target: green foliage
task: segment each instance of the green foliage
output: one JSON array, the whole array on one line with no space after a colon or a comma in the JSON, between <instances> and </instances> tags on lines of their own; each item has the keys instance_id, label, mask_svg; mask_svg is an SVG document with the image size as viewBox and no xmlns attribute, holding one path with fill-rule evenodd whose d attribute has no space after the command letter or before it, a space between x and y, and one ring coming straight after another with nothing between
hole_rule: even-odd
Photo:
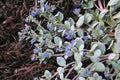
<instances>
[{"instance_id":1,"label":"green foliage","mask_svg":"<svg viewBox=\"0 0 120 80\"><path fill-rule=\"evenodd\" d=\"M93 70L100 72L103 72L105 69L105 67L103 63L99 62L96 63L92 66Z\"/></svg>"},{"instance_id":2,"label":"green foliage","mask_svg":"<svg viewBox=\"0 0 120 80\"><path fill-rule=\"evenodd\" d=\"M108 4L108 6L113 6L117 4L119 0L110 0Z\"/></svg>"},{"instance_id":3,"label":"green foliage","mask_svg":"<svg viewBox=\"0 0 120 80\"><path fill-rule=\"evenodd\" d=\"M81 80L103 80L101 79L110 80L119 80L120 78L120 72L119 74L120 68L120 55L119 57L120 49L120 12L117 11L117 9L120 9L120 1L118 0L111 0L107 2L109 3L104 3L107 1L97 0L82 0L80 4L73 12L71 11L67 11L68 12L74 16L72 16L66 15L64 11L66 11L66 7L65 6L68 6L69 1L55 5L49 4L50 2L44 1L46 0L41 0L40 3L40 9L34 9L39 11L35 11L33 15L32 10L29 16L24 20L26 20L25 29L24 29L19 32L18 33L19 37L19 41L26 40L30 42L35 47L33 50L35 56L32 57L32 60L39 60L40 64L47 64L51 58L57 65L52 64L57 68L52 73L51 70L45 70L43 78L41 75L39 79L47 80L51 80L54 78L57 80L71 80L69 76L73 74L72 79L76 80L80 79ZM32 23L36 24L36 28L33 28L33 25L29 25L27 24ZM103 75L101 77L99 74L100 71ZM62 4L66 5L62 7L61 8ZM57 9L54 11L55 7ZM104 6L101 4L105 4ZM98 4L95 3L98 2ZM108 67L111 66L110 68Z\"/></svg>"},{"instance_id":4,"label":"green foliage","mask_svg":"<svg viewBox=\"0 0 120 80\"><path fill-rule=\"evenodd\" d=\"M66 63L65 59L61 57L57 57L57 64L60 66L65 66L66 64Z\"/></svg>"},{"instance_id":5,"label":"green foliage","mask_svg":"<svg viewBox=\"0 0 120 80\"><path fill-rule=\"evenodd\" d=\"M48 79L52 76L50 72L47 70L46 70L44 74L46 78L47 79Z\"/></svg>"},{"instance_id":6,"label":"green foliage","mask_svg":"<svg viewBox=\"0 0 120 80\"><path fill-rule=\"evenodd\" d=\"M79 27L81 27L83 25L84 21L84 15L82 15L82 17L81 15L76 23L76 26Z\"/></svg>"}]
</instances>

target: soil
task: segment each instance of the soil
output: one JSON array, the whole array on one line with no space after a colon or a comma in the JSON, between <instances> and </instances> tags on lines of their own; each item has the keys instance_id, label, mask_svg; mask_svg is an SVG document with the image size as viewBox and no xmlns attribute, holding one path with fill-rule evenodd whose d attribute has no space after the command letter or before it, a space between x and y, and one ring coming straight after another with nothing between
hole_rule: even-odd
<instances>
[{"instance_id":1,"label":"soil","mask_svg":"<svg viewBox=\"0 0 120 80\"><path fill-rule=\"evenodd\" d=\"M38 62L32 62L31 59L31 55L33 54L32 50L33 46L29 44L30 43L24 41L20 42L18 42L18 31L19 31L24 28L24 18L29 15L29 11L34 5L34 0L0 0L0 80L31 80L36 74L36 77L39 72L40 74L40 68L42 71L42 67L44 69L42 65L38 64Z\"/></svg>"}]
</instances>

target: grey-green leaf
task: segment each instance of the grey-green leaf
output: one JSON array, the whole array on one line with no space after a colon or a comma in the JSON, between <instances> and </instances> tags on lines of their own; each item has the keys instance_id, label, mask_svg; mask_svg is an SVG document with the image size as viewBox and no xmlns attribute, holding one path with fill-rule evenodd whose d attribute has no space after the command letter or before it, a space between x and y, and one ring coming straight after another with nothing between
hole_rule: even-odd
<instances>
[{"instance_id":1,"label":"grey-green leaf","mask_svg":"<svg viewBox=\"0 0 120 80\"><path fill-rule=\"evenodd\" d=\"M120 12L119 12L113 16L113 20L114 19L120 18Z\"/></svg>"},{"instance_id":2,"label":"grey-green leaf","mask_svg":"<svg viewBox=\"0 0 120 80\"><path fill-rule=\"evenodd\" d=\"M101 11L99 17L101 20L103 18L108 11L109 10L105 9Z\"/></svg>"},{"instance_id":3,"label":"grey-green leaf","mask_svg":"<svg viewBox=\"0 0 120 80\"><path fill-rule=\"evenodd\" d=\"M110 0L107 5L108 6L112 6L116 5L119 1L120 0Z\"/></svg>"},{"instance_id":4,"label":"grey-green leaf","mask_svg":"<svg viewBox=\"0 0 120 80\"><path fill-rule=\"evenodd\" d=\"M77 32L78 36L83 36L84 32L83 34L83 30L79 29Z\"/></svg>"},{"instance_id":5,"label":"grey-green leaf","mask_svg":"<svg viewBox=\"0 0 120 80\"><path fill-rule=\"evenodd\" d=\"M96 48L98 45L96 42L94 45L93 44L90 50L90 52L93 52Z\"/></svg>"},{"instance_id":6,"label":"grey-green leaf","mask_svg":"<svg viewBox=\"0 0 120 80\"><path fill-rule=\"evenodd\" d=\"M81 27L83 25L84 21L84 15L82 15L82 17L81 15L76 23L76 26L79 27Z\"/></svg>"},{"instance_id":7,"label":"grey-green leaf","mask_svg":"<svg viewBox=\"0 0 120 80\"><path fill-rule=\"evenodd\" d=\"M79 53L74 53L74 58L76 61L78 65L81 61L81 56L83 56Z\"/></svg>"},{"instance_id":8,"label":"grey-green leaf","mask_svg":"<svg viewBox=\"0 0 120 80\"><path fill-rule=\"evenodd\" d=\"M115 38L118 40L120 40L120 25L118 25L115 29Z\"/></svg>"},{"instance_id":9,"label":"grey-green leaf","mask_svg":"<svg viewBox=\"0 0 120 80\"><path fill-rule=\"evenodd\" d=\"M85 16L85 23L89 23L92 19L92 15L88 13L86 13Z\"/></svg>"},{"instance_id":10,"label":"grey-green leaf","mask_svg":"<svg viewBox=\"0 0 120 80\"><path fill-rule=\"evenodd\" d=\"M69 21L65 20L67 21L64 22L66 29L70 29L71 26Z\"/></svg>"},{"instance_id":11,"label":"grey-green leaf","mask_svg":"<svg viewBox=\"0 0 120 80\"><path fill-rule=\"evenodd\" d=\"M94 52L94 56L99 57L101 56L101 50L100 49L96 49Z\"/></svg>"},{"instance_id":12,"label":"grey-green leaf","mask_svg":"<svg viewBox=\"0 0 120 80\"><path fill-rule=\"evenodd\" d=\"M116 46L118 50L118 53L120 53L120 41L119 39L116 43Z\"/></svg>"},{"instance_id":13,"label":"grey-green leaf","mask_svg":"<svg viewBox=\"0 0 120 80\"><path fill-rule=\"evenodd\" d=\"M116 56L116 54L115 53L111 53L108 57L109 60L111 60L115 58Z\"/></svg>"},{"instance_id":14,"label":"grey-green leaf","mask_svg":"<svg viewBox=\"0 0 120 80\"><path fill-rule=\"evenodd\" d=\"M95 71L102 72L105 70L105 66L102 62L98 62L93 65L93 66L95 70Z\"/></svg>"},{"instance_id":15,"label":"grey-green leaf","mask_svg":"<svg viewBox=\"0 0 120 80\"><path fill-rule=\"evenodd\" d=\"M118 44L116 43L115 42L111 48L114 53L120 53L120 49L118 48L119 44L118 42Z\"/></svg>"},{"instance_id":16,"label":"grey-green leaf","mask_svg":"<svg viewBox=\"0 0 120 80\"><path fill-rule=\"evenodd\" d=\"M80 38L76 38L75 43L76 43L75 47L77 47L79 49L82 44L84 44L84 41Z\"/></svg>"},{"instance_id":17,"label":"grey-green leaf","mask_svg":"<svg viewBox=\"0 0 120 80\"><path fill-rule=\"evenodd\" d=\"M62 57L57 57L57 64L60 66L65 66L66 64L66 62L64 58Z\"/></svg>"},{"instance_id":18,"label":"grey-green leaf","mask_svg":"<svg viewBox=\"0 0 120 80\"><path fill-rule=\"evenodd\" d=\"M69 21L71 26L75 24L75 20L74 22L73 18L69 18L68 21Z\"/></svg>"},{"instance_id":19,"label":"grey-green leaf","mask_svg":"<svg viewBox=\"0 0 120 80\"><path fill-rule=\"evenodd\" d=\"M91 61L95 63L95 62L99 62L100 60L98 56L91 56L90 59Z\"/></svg>"},{"instance_id":20,"label":"grey-green leaf","mask_svg":"<svg viewBox=\"0 0 120 80\"><path fill-rule=\"evenodd\" d=\"M59 37L55 37L54 40L55 44L59 45L60 48L62 45L62 39Z\"/></svg>"},{"instance_id":21,"label":"grey-green leaf","mask_svg":"<svg viewBox=\"0 0 120 80\"><path fill-rule=\"evenodd\" d=\"M55 16L57 20L62 21L64 17L63 13L59 11Z\"/></svg>"},{"instance_id":22,"label":"grey-green leaf","mask_svg":"<svg viewBox=\"0 0 120 80\"><path fill-rule=\"evenodd\" d=\"M50 72L47 70L46 70L44 74L46 78L47 79L48 79L52 76Z\"/></svg>"},{"instance_id":23,"label":"grey-green leaf","mask_svg":"<svg viewBox=\"0 0 120 80\"><path fill-rule=\"evenodd\" d=\"M100 49L102 54L104 54L106 50L105 44L100 42L98 42L98 47L96 48Z\"/></svg>"},{"instance_id":24,"label":"grey-green leaf","mask_svg":"<svg viewBox=\"0 0 120 80\"><path fill-rule=\"evenodd\" d=\"M77 63L77 67L76 65L74 69L77 70L81 69L82 65L82 63L81 61L78 65Z\"/></svg>"},{"instance_id":25,"label":"grey-green leaf","mask_svg":"<svg viewBox=\"0 0 120 80\"><path fill-rule=\"evenodd\" d=\"M64 73L64 68L60 67L58 67L57 70L58 73L60 74Z\"/></svg>"}]
</instances>

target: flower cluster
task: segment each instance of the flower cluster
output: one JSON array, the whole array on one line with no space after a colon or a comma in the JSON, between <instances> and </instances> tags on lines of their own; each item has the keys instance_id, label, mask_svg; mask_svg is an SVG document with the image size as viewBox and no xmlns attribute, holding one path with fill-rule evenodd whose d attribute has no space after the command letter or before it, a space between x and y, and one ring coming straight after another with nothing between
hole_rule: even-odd
<instances>
[{"instance_id":1,"label":"flower cluster","mask_svg":"<svg viewBox=\"0 0 120 80\"><path fill-rule=\"evenodd\" d=\"M65 33L65 38L69 40L74 38L75 36L75 32L72 30L67 30Z\"/></svg>"},{"instance_id":2,"label":"flower cluster","mask_svg":"<svg viewBox=\"0 0 120 80\"><path fill-rule=\"evenodd\" d=\"M65 48L65 52L66 56L70 56L71 54L70 55L71 51L71 50L74 46L71 44L67 45Z\"/></svg>"},{"instance_id":3,"label":"flower cluster","mask_svg":"<svg viewBox=\"0 0 120 80\"><path fill-rule=\"evenodd\" d=\"M30 15L34 17L35 16L40 13L40 9L39 8L35 8L35 9L31 11Z\"/></svg>"}]
</instances>

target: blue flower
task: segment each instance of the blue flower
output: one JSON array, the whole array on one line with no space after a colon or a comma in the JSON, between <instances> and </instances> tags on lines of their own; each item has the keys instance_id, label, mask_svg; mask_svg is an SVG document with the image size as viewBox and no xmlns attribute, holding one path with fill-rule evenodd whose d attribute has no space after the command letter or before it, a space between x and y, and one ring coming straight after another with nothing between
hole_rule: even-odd
<instances>
[{"instance_id":1,"label":"blue flower","mask_svg":"<svg viewBox=\"0 0 120 80\"><path fill-rule=\"evenodd\" d=\"M26 24L25 23L25 27L28 31L30 28L30 26Z\"/></svg>"},{"instance_id":2,"label":"blue flower","mask_svg":"<svg viewBox=\"0 0 120 80\"><path fill-rule=\"evenodd\" d=\"M54 30L53 29L51 25L47 24L47 29L50 31Z\"/></svg>"},{"instance_id":3,"label":"blue flower","mask_svg":"<svg viewBox=\"0 0 120 80\"><path fill-rule=\"evenodd\" d=\"M63 26L59 26L59 30L63 30L64 29Z\"/></svg>"},{"instance_id":4,"label":"blue flower","mask_svg":"<svg viewBox=\"0 0 120 80\"><path fill-rule=\"evenodd\" d=\"M89 70L87 74L90 75L94 72L91 70L90 71Z\"/></svg>"},{"instance_id":5,"label":"blue flower","mask_svg":"<svg viewBox=\"0 0 120 80\"><path fill-rule=\"evenodd\" d=\"M35 59L34 55L32 58L31 56L31 60L34 61Z\"/></svg>"},{"instance_id":6,"label":"blue flower","mask_svg":"<svg viewBox=\"0 0 120 80\"><path fill-rule=\"evenodd\" d=\"M107 72L105 75L106 78L109 78L110 76Z\"/></svg>"},{"instance_id":7,"label":"blue flower","mask_svg":"<svg viewBox=\"0 0 120 80\"><path fill-rule=\"evenodd\" d=\"M83 36L84 41L87 41L88 40L88 36Z\"/></svg>"},{"instance_id":8,"label":"blue flower","mask_svg":"<svg viewBox=\"0 0 120 80\"><path fill-rule=\"evenodd\" d=\"M47 38L45 38L45 44L48 44L50 40Z\"/></svg>"},{"instance_id":9,"label":"blue flower","mask_svg":"<svg viewBox=\"0 0 120 80\"><path fill-rule=\"evenodd\" d=\"M84 77L87 75L85 73L80 73L82 74L79 76Z\"/></svg>"},{"instance_id":10,"label":"blue flower","mask_svg":"<svg viewBox=\"0 0 120 80\"><path fill-rule=\"evenodd\" d=\"M80 9L81 8L75 8L73 11L73 13L77 15L78 13L79 15Z\"/></svg>"},{"instance_id":11,"label":"blue flower","mask_svg":"<svg viewBox=\"0 0 120 80\"><path fill-rule=\"evenodd\" d=\"M34 17L35 16L40 12L40 9L38 8L36 8L32 11L31 11L30 15Z\"/></svg>"},{"instance_id":12,"label":"blue flower","mask_svg":"<svg viewBox=\"0 0 120 80\"><path fill-rule=\"evenodd\" d=\"M98 29L103 30L104 28L104 26L100 26L100 28Z\"/></svg>"},{"instance_id":13,"label":"blue flower","mask_svg":"<svg viewBox=\"0 0 120 80\"><path fill-rule=\"evenodd\" d=\"M71 50L73 47L73 46L74 45L70 44L66 46L65 51Z\"/></svg>"},{"instance_id":14,"label":"blue flower","mask_svg":"<svg viewBox=\"0 0 120 80\"><path fill-rule=\"evenodd\" d=\"M66 31L65 34L65 38L68 39L72 39L73 38L75 34L73 30L68 30L70 31Z\"/></svg>"},{"instance_id":15,"label":"blue flower","mask_svg":"<svg viewBox=\"0 0 120 80\"><path fill-rule=\"evenodd\" d=\"M65 33L66 37L64 38L68 39L72 39L71 38L68 32Z\"/></svg>"},{"instance_id":16,"label":"blue flower","mask_svg":"<svg viewBox=\"0 0 120 80\"><path fill-rule=\"evenodd\" d=\"M39 8L35 8L35 12L38 13L40 12L40 9Z\"/></svg>"},{"instance_id":17,"label":"blue flower","mask_svg":"<svg viewBox=\"0 0 120 80\"><path fill-rule=\"evenodd\" d=\"M75 42L74 38L73 40L72 38L71 43L74 44Z\"/></svg>"},{"instance_id":18,"label":"blue flower","mask_svg":"<svg viewBox=\"0 0 120 80\"><path fill-rule=\"evenodd\" d=\"M38 78L36 77L34 77L33 80L38 80Z\"/></svg>"},{"instance_id":19,"label":"blue flower","mask_svg":"<svg viewBox=\"0 0 120 80\"><path fill-rule=\"evenodd\" d=\"M42 53L43 56L48 57L49 55L49 53L45 51Z\"/></svg>"},{"instance_id":20,"label":"blue flower","mask_svg":"<svg viewBox=\"0 0 120 80\"><path fill-rule=\"evenodd\" d=\"M32 44L36 41L32 40L31 39L30 44Z\"/></svg>"},{"instance_id":21,"label":"blue flower","mask_svg":"<svg viewBox=\"0 0 120 80\"><path fill-rule=\"evenodd\" d=\"M26 33L25 29L24 29L20 31L22 32L20 33Z\"/></svg>"},{"instance_id":22,"label":"blue flower","mask_svg":"<svg viewBox=\"0 0 120 80\"><path fill-rule=\"evenodd\" d=\"M50 19L50 21L54 20L54 16L51 16Z\"/></svg>"},{"instance_id":23,"label":"blue flower","mask_svg":"<svg viewBox=\"0 0 120 80\"><path fill-rule=\"evenodd\" d=\"M53 7L52 10L52 12L56 10L56 7Z\"/></svg>"},{"instance_id":24,"label":"blue flower","mask_svg":"<svg viewBox=\"0 0 120 80\"><path fill-rule=\"evenodd\" d=\"M27 16L25 19L25 22L29 22L27 21L29 20Z\"/></svg>"},{"instance_id":25,"label":"blue flower","mask_svg":"<svg viewBox=\"0 0 120 80\"><path fill-rule=\"evenodd\" d=\"M18 32L18 35L21 36L23 34L20 32Z\"/></svg>"},{"instance_id":26,"label":"blue flower","mask_svg":"<svg viewBox=\"0 0 120 80\"><path fill-rule=\"evenodd\" d=\"M65 56L70 56L71 51L69 50L68 51L67 50L65 54L67 55Z\"/></svg>"},{"instance_id":27,"label":"blue flower","mask_svg":"<svg viewBox=\"0 0 120 80\"><path fill-rule=\"evenodd\" d=\"M36 16L36 12L34 11L33 11L29 14L32 16Z\"/></svg>"},{"instance_id":28,"label":"blue flower","mask_svg":"<svg viewBox=\"0 0 120 80\"><path fill-rule=\"evenodd\" d=\"M44 7L46 10L50 9L50 7L47 2L44 6Z\"/></svg>"},{"instance_id":29,"label":"blue flower","mask_svg":"<svg viewBox=\"0 0 120 80\"><path fill-rule=\"evenodd\" d=\"M33 50L34 53L37 53L41 51L41 48L35 47Z\"/></svg>"},{"instance_id":30,"label":"blue flower","mask_svg":"<svg viewBox=\"0 0 120 80\"><path fill-rule=\"evenodd\" d=\"M58 52L62 52L64 50L61 48L55 48L55 51Z\"/></svg>"},{"instance_id":31,"label":"blue flower","mask_svg":"<svg viewBox=\"0 0 120 80\"><path fill-rule=\"evenodd\" d=\"M71 44L67 45L65 48L65 52L66 56L70 56L71 50L73 47L73 45Z\"/></svg>"}]
</instances>

